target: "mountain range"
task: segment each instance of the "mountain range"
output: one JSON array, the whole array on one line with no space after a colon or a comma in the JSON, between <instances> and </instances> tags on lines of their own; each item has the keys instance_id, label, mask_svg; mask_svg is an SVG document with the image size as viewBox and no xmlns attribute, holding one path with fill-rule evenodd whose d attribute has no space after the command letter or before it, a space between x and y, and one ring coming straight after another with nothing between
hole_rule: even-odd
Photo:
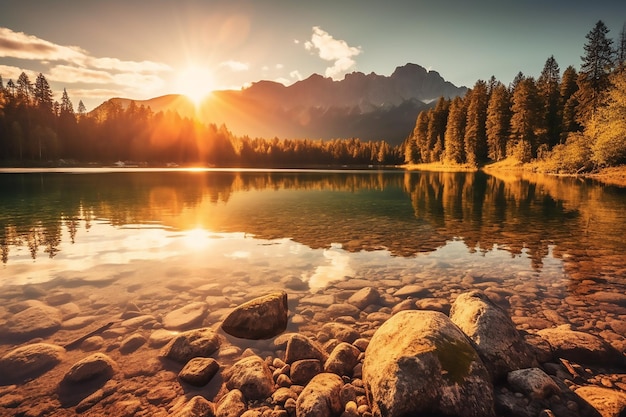
<instances>
[{"instance_id":1,"label":"mountain range","mask_svg":"<svg viewBox=\"0 0 626 417\"><path fill-rule=\"evenodd\" d=\"M137 105L149 106L154 112L172 110L184 117L195 117L206 123L224 124L236 135L247 135L251 137L328 139L357 137L363 140L384 140L394 145L400 144L412 132L418 113L427 108L441 96L448 98L465 95L467 87L458 87L445 80L435 71L429 71L418 65L409 63L396 69L390 76L355 72L345 75L344 80L336 81L316 74L288 86L272 81L260 81L240 90L230 90L214 91L198 108L186 97L179 95L168 95L146 100L134 100ZM132 99L115 98L108 101L126 107ZM106 101L93 112L105 107Z\"/></svg>"}]
</instances>

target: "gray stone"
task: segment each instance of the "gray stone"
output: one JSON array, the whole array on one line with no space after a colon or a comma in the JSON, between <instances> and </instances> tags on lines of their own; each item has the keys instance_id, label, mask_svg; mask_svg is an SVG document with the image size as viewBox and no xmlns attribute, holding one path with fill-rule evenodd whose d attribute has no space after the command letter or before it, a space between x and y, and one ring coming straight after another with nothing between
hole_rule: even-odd
<instances>
[{"instance_id":1,"label":"gray stone","mask_svg":"<svg viewBox=\"0 0 626 417\"><path fill-rule=\"evenodd\" d=\"M364 384L375 416L396 417L423 413L485 417L494 415L493 389L488 372L467 336L442 313L424 310L399 312L381 326L373 336L366 351L362 371Z\"/></svg>"},{"instance_id":2,"label":"gray stone","mask_svg":"<svg viewBox=\"0 0 626 417\"><path fill-rule=\"evenodd\" d=\"M170 312L163 319L163 326L167 329L178 330L189 329L201 323L206 311L206 304L203 302L195 302Z\"/></svg>"},{"instance_id":3,"label":"gray stone","mask_svg":"<svg viewBox=\"0 0 626 417\"><path fill-rule=\"evenodd\" d=\"M65 355L65 349L60 346L43 343L36 343L20 347L13 350L4 355L0 360L0 381L12 382L13 381L18 382L25 378L39 376L52 368L62 361Z\"/></svg>"},{"instance_id":4,"label":"gray stone","mask_svg":"<svg viewBox=\"0 0 626 417\"><path fill-rule=\"evenodd\" d=\"M79 361L72 366L65 375L63 381L69 383L75 384L102 377L111 377L118 365L108 356L102 353L95 353Z\"/></svg>"},{"instance_id":5,"label":"gray stone","mask_svg":"<svg viewBox=\"0 0 626 417\"><path fill-rule=\"evenodd\" d=\"M341 342L332 351L324 365L324 372L339 374L339 376L352 376L352 370L357 363L360 354L360 350L354 346L345 342Z\"/></svg>"},{"instance_id":6,"label":"gray stone","mask_svg":"<svg viewBox=\"0 0 626 417\"><path fill-rule=\"evenodd\" d=\"M161 350L160 356L173 360L179 363L184 364L194 357L208 357L218 350L220 345L220 340L217 334L211 328L202 328L181 333L168 342Z\"/></svg>"},{"instance_id":7,"label":"gray stone","mask_svg":"<svg viewBox=\"0 0 626 417\"><path fill-rule=\"evenodd\" d=\"M274 382L271 371L266 363L258 356L254 355L243 358L234 364L223 373L226 387L230 390L235 389L239 389L247 400L263 400L271 396L274 388Z\"/></svg>"},{"instance_id":8,"label":"gray stone","mask_svg":"<svg viewBox=\"0 0 626 417\"><path fill-rule=\"evenodd\" d=\"M220 367L216 360L212 358L205 358L197 357L199 358L194 358L189 361L178 374L179 378L190 385L199 386L204 386L216 375Z\"/></svg>"},{"instance_id":9,"label":"gray stone","mask_svg":"<svg viewBox=\"0 0 626 417\"><path fill-rule=\"evenodd\" d=\"M544 399L554 394L559 394L561 391L557 384L553 381L551 377L542 370L538 368L530 368L512 371L508 374L507 381L511 386L515 390L530 396L536 399Z\"/></svg>"},{"instance_id":10,"label":"gray stone","mask_svg":"<svg viewBox=\"0 0 626 417\"><path fill-rule=\"evenodd\" d=\"M474 341L477 350L494 379L505 378L509 371L539 366L530 347L517 330L509 315L505 312L480 291L471 291L471 292L459 295L453 304L450 313L450 319L468 336Z\"/></svg>"},{"instance_id":11,"label":"gray stone","mask_svg":"<svg viewBox=\"0 0 626 417\"><path fill-rule=\"evenodd\" d=\"M296 417L331 417L339 415L343 409L340 399L340 391L343 384L342 380L338 375L330 373L322 373L315 376L305 387L298 397L296 404Z\"/></svg>"},{"instance_id":12,"label":"gray stone","mask_svg":"<svg viewBox=\"0 0 626 417\"><path fill-rule=\"evenodd\" d=\"M227 316L222 324L222 329L227 333L236 337L255 340L271 338L280 334L286 329L288 316L288 309L287 292L281 291L254 299L241 305L234 310Z\"/></svg>"}]
</instances>

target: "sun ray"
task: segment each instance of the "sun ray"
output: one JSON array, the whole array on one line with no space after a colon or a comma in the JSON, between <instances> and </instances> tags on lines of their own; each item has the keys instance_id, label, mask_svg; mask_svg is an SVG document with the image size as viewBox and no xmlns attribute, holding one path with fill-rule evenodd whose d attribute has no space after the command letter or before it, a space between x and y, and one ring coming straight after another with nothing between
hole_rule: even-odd
<instances>
[{"instance_id":1,"label":"sun ray","mask_svg":"<svg viewBox=\"0 0 626 417\"><path fill-rule=\"evenodd\" d=\"M176 90L177 92L186 96L198 106L211 94L214 89L214 81L212 72L209 68L192 64L180 71L176 79Z\"/></svg>"}]
</instances>

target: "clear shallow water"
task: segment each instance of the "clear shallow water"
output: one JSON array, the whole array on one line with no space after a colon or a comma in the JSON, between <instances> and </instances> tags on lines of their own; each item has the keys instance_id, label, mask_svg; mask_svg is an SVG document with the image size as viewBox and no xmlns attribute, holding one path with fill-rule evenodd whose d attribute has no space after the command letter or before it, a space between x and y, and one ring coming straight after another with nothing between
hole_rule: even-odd
<instances>
[{"instance_id":1,"label":"clear shallow water","mask_svg":"<svg viewBox=\"0 0 626 417\"><path fill-rule=\"evenodd\" d=\"M349 279L364 279L382 291L391 293L403 285L416 283L428 289L430 298L450 301L458 293L474 288L486 289L520 316L540 316L546 308L554 309L572 323L603 331L596 324L602 314L622 318L625 306L600 302L592 296L597 291L626 292L626 190L578 180L547 177L496 177L481 173L270 171L109 171L77 170L73 172L17 172L0 174L0 292L5 305L46 293L72 290L94 302L80 305L92 315L103 314L106 305L122 308L127 302L140 299L159 307L173 290L184 303L183 293L211 284L236 303L271 288L283 288L288 276L303 281L302 289L313 293L326 291Z\"/></svg>"}]
</instances>

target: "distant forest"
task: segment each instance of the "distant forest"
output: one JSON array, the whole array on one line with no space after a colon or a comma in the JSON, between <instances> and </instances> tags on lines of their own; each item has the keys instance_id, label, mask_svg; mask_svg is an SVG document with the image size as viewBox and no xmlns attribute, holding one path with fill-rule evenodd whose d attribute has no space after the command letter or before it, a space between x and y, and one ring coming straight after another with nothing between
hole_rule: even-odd
<instances>
[{"instance_id":1,"label":"distant forest","mask_svg":"<svg viewBox=\"0 0 626 417\"><path fill-rule=\"evenodd\" d=\"M118 161L163 165L170 163L234 167L293 167L351 165L389 165L438 162L476 166L511 158L521 162L540 161L546 170L558 172L579 172L626 163L626 29L622 31L617 43L608 37L609 30L601 20L588 32L580 72L570 65L562 74L554 57L548 58L538 79L519 74L508 87L493 77L488 81L479 80L465 96L452 99L440 98L434 107L418 114L415 129L401 146L392 146L384 141L362 141L357 138L329 140L238 137L232 134L226 126L208 125L172 112L157 112L133 102L126 108L109 101L89 114L81 100L76 110L65 89L60 102L53 100L53 93L44 75L40 73L33 83L25 73L5 84L0 75L0 164L13 166L83 165L88 163L111 164Z\"/></svg>"},{"instance_id":2,"label":"distant forest","mask_svg":"<svg viewBox=\"0 0 626 417\"><path fill-rule=\"evenodd\" d=\"M561 76L559 67L553 56L548 58L538 79L519 73L508 87L493 77L488 81L479 80L465 96L452 99L441 98L434 107L419 114L414 130L405 143L404 154L406 163L426 163L439 162L477 166L510 158L520 162L534 162L542 164L543 170L557 172L582 172L605 166L619 165L626 162L626 24L615 46L613 40L607 37L609 30L601 20L586 36L580 72L570 65Z\"/></svg>"}]
</instances>

